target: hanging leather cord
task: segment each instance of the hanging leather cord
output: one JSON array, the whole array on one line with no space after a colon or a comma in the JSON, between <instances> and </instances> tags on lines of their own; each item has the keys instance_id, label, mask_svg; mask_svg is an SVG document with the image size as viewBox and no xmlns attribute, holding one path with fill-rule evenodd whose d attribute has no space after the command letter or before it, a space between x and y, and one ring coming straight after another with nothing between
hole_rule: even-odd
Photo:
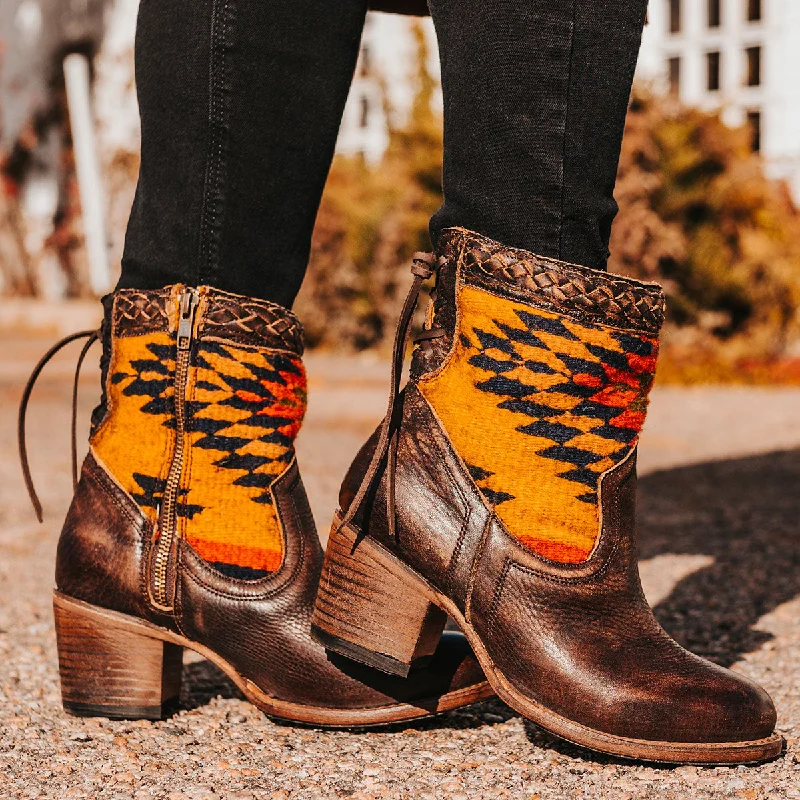
<instances>
[{"instance_id":1,"label":"hanging leather cord","mask_svg":"<svg viewBox=\"0 0 800 800\"><path fill-rule=\"evenodd\" d=\"M402 309L395 337L393 351L390 390L387 413L381 425L379 440L374 453L360 485L338 527L340 529L352 521L372 487L375 478L385 457L389 455L387 466L387 504L390 532L393 536L395 532L394 505L394 493L397 453L397 436L399 425L399 410L397 401L399 393L406 343L411 322L417 303L422 284L433 275L439 265L434 254L418 252L412 256L411 270L414 279Z\"/></svg>"},{"instance_id":2,"label":"hanging leather cord","mask_svg":"<svg viewBox=\"0 0 800 800\"><path fill-rule=\"evenodd\" d=\"M446 335L445 329L436 327L427 330L423 330L414 340L415 344L416 344L433 340L440 338Z\"/></svg>"},{"instance_id":3,"label":"hanging leather cord","mask_svg":"<svg viewBox=\"0 0 800 800\"><path fill-rule=\"evenodd\" d=\"M71 448L73 491L77 490L78 476L77 435L77 413L79 382L80 373L86 356L90 348L99 338L98 332L95 332L89 336L80 353L76 365L73 383L71 427Z\"/></svg>"},{"instance_id":4,"label":"hanging leather cord","mask_svg":"<svg viewBox=\"0 0 800 800\"><path fill-rule=\"evenodd\" d=\"M44 367L63 347L79 339L88 338L79 356L73 382L71 435L72 439L72 465L73 487L77 486L77 446L76 439L78 384L80 371L88 351L93 343L99 339L99 331L83 331L66 336L50 348L42 357L34 368L24 389L19 408L18 425L18 433L19 455L25 484L39 523L43 521L42 507L34 487L29 465L26 441L26 416L29 400L34 386Z\"/></svg>"}]
</instances>

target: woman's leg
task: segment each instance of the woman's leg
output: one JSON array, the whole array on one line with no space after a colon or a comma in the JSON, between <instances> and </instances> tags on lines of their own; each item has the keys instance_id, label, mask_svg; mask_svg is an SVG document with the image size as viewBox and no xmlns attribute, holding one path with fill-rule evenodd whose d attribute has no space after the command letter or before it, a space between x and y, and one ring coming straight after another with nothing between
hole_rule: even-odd
<instances>
[{"instance_id":1,"label":"woman's leg","mask_svg":"<svg viewBox=\"0 0 800 800\"><path fill-rule=\"evenodd\" d=\"M139 183L128 229L119 288L155 289L172 283L205 284L290 307L304 275L317 208L331 160L342 113L354 69L367 5L366 0L301 0L291 3L267 3L256 0L142 0L137 30L136 69L142 124L142 156Z\"/></svg>"},{"instance_id":2,"label":"woman's leg","mask_svg":"<svg viewBox=\"0 0 800 800\"><path fill-rule=\"evenodd\" d=\"M626 110L647 6L646 0L527 0L429 0L440 45L445 116L444 205L431 221L434 242L445 227L463 226L515 247L595 268L605 267L611 224L617 210L613 191Z\"/></svg>"}]
</instances>

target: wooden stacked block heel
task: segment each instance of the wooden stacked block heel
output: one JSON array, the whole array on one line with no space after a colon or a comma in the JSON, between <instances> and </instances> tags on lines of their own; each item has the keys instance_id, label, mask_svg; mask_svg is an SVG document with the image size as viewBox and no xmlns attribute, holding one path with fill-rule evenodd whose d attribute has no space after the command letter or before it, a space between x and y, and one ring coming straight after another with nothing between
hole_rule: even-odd
<instances>
[{"instance_id":1,"label":"wooden stacked block heel","mask_svg":"<svg viewBox=\"0 0 800 800\"><path fill-rule=\"evenodd\" d=\"M79 716L100 716L117 719L161 719L177 704L180 691L182 667L182 646L152 637L146 624L68 597L56 591L54 598L54 611L63 705L66 712Z\"/></svg>"},{"instance_id":2,"label":"wooden stacked block heel","mask_svg":"<svg viewBox=\"0 0 800 800\"><path fill-rule=\"evenodd\" d=\"M390 674L406 677L413 666L423 665L435 652L447 620L446 614L429 601L416 579L388 553L367 538L361 536L355 527L347 525L338 530L339 520L336 516L329 540L312 623L312 634L322 644L368 665Z\"/></svg>"}]
</instances>

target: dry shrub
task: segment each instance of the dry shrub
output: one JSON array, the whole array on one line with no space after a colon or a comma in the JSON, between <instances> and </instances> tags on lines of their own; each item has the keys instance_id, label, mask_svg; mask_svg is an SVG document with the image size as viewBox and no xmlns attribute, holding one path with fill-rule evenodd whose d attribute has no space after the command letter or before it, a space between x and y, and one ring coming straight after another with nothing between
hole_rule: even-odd
<instances>
[{"instance_id":1,"label":"dry shrub","mask_svg":"<svg viewBox=\"0 0 800 800\"><path fill-rule=\"evenodd\" d=\"M749 131L725 127L718 115L675 106L665 100L637 94L633 98L626 125L616 193L620 211L612 232L610 270L663 283L669 296L669 314L665 337L665 373L694 382L707 373L709 378L735 377L740 365L743 377L765 373L744 365L783 359L800 332L800 216L784 183L766 179L760 159L749 151ZM765 371L780 379L780 368L772 365ZM795 372L787 366L786 376Z\"/></svg>"},{"instance_id":2,"label":"dry shrub","mask_svg":"<svg viewBox=\"0 0 800 800\"><path fill-rule=\"evenodd\" d=\"M800 217L785 184L765 178L761 160L750 152L748 130L727 128L717 115L680 107L665 100L636 92L628 115L615 195L621 208L612 232L610 270L663 283L669 298L669 315L664 338L664 378L681 381L732 380L794 382L798 369L784 358L798 337L800 300ZM391 131L390 145L382 164L375 170L356 158L336 158L319 215L309 275L298 303L312 344L355 349L384 345L390 337L409 278L405 266L412 251L429 247L427 221L441 202L441 118L431 110L432 80L425 67L425 40L418 33L417 96L407 126Z\"/></svg>"},{"instance_id":3,"label":"dry shrub","mask_svg":"<svg viewBox=\"0 0 800 800\"><path fill-rule=\"evenodd\" d=\"M390 131L390 144L379 168L370 168L361 157L335 157L316 223L308 275L296 304L310 344L359 350L388 344L393 334L394 326L411 279L406 265L414 251L431 249L427 222L441 203L442 124L431 103L436 85L427 68L427 46L420 26L415 28L417 51L414 101L406 125Z\"/></svg>"}]
</instances>

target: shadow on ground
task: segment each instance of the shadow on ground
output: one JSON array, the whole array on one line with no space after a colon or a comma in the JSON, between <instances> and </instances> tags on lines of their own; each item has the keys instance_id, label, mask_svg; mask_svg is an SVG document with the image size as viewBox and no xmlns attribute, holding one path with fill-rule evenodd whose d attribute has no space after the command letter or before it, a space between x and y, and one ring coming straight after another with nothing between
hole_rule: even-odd
<instances>
[{"instance_id":1,"label":"shadow on ground","mask_svg":"<svg viewBox=\"0 0 800 800\"><path fill-rule=\"evenodd\" d=\"M760 617L800 594L800 449L751 457L712 462L651 473L639 481L638 535L641 560L670 555L701 555L713 558L713 562L679 581L666 599L654 607L655 614L666 630L687 649L728 667L746 653L759 649L772 635L754 628ZM239 690L214 666L205 661L185 665L181 707L188 710L205 704L215 697L240 698ZM455 711L432 719L383 728L388 732L410 728L463 728L503 722L516 715L498 700L489 700L466 710ZM525 727L531 743L577 757L616 763L616 758L599 756L551 736L529 722Z\"/></svg>"},{"instance_id":2,"label":"shadow on ground","mask_svg":"<svg viewBox=\"0 0 800 800\"><path fill-rule=\"evenodd\" d=\"M706 463L653 473L640 480L638 529L641 560L668 554L702 555L712 557L714 562L679 581L668 596L653 609L664 628L686 648L726 667L771 639L771 635L754 627L761 617L800 593L800 448L745 458Z\"/></svg>"},{"instance_id":3,"label":"shadow on ground","mask_svg":"<svg viewBox=\"0 0 800 800\"><path fill-rule=\"evenodd\" d=\"M210 661L203 660L183 665L183 682L178 710L187 711L206 705L215 698L245 700L244 696L230 679ZM475 704L467 709L458 710L427 719L381 726L370 728L374 731L390 733L410 729L421 730L435 728L445 728L456 729L475 728L505 722L517 714L496 698ZM291 727L296 724L287 722ZM280 724L281 720L272 720Z\"/></svg>"},{"instance_id":4,"label":"shadow on ground","mask_svg":"<svg viewBox=\"0 0 800 800\"><path fill-rule=\"evenodd\" d=\"M205 705L215 698L230 699L244 699L244 695L233 682L222 671L206 659L184 664L183 670L180 703L180 710L191 710Z\"/></svg>"}]
</instances>

